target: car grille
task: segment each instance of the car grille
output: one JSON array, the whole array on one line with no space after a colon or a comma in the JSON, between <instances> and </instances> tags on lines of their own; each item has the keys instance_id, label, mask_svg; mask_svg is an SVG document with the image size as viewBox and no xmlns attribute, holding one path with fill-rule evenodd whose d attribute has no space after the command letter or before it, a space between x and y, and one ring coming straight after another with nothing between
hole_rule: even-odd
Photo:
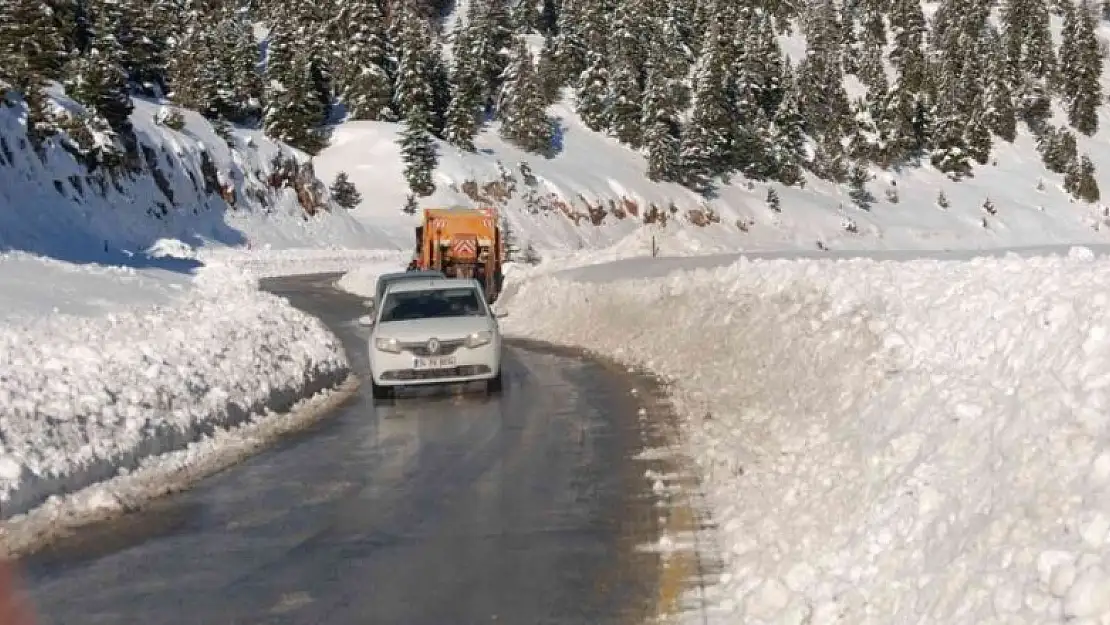
<instances>
[{"instance_id":1,"label":"car grille","mask_svg":"<svg viewBox=\"0 0 1110 625\"><path fill-rule=\"evenodd\" d=\"M385 380L401 381L406 380L427 380L462 377L466 377L491 373L490 367L486 365L466 365L457 367L423 370L393 370L383 372L381 378Z\"/></svg>"},{"instance_id":2,"label":"car grille","mask_svg":"<svg viewBox=\"0 0 1110 625\"><path fill-rule=\"evenodd\" d=\"M427 342L404 342L400 345L404 350L408 351L417 356L444 356L452 354L465 344L465 339L456 339L452 340L440 340L440 348L434 355L427 350Z\"/></svg>"}]
</instances>

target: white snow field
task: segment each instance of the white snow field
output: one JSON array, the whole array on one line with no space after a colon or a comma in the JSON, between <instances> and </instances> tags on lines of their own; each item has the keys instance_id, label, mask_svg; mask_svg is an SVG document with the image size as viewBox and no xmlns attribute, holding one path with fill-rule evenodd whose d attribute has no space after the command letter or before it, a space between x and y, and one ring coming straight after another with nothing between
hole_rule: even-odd
<instances>
[{"instance_id":1,"label":"white snow field","mask_svg":"<svg viewBox=\"0 0 1110 625\"><path fill-rule=\"evenodd\" d=\"M695 461L716 527L704 536L718 548L724 571L704 592L710 623L788 624L872 624L1110 623L1110 304L1110 259L1079 247L1062 256L1021 258L1016 255L970 260L741 260L728 266L677 271L666 277L625 279L617 267L603 281L600 265L587 280L575 280L572 272L525 279L500 305L510 313L503 323L507 333L588 348L655 371L673 382L673 399L684 419L682 453ZM704 622L691 612L679 622Z\"/></svg>"}]
</instances>

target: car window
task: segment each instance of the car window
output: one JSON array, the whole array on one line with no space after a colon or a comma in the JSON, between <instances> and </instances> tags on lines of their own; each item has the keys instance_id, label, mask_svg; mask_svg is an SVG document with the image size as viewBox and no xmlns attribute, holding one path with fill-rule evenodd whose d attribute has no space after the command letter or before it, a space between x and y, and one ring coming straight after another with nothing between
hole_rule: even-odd
<instances>
[{"instance_id":1,"label":"car window","mask_svg":"<svg viewBox=\"0 0 1110 625\"><path fill-rule=\"evenodd\" d=\"M437 289L395 292L388 295L382 309L380 321L385 322L457 317L481 317L489 316L478 290L470 287L451 289Z\"/></svg>"}]
</instances>

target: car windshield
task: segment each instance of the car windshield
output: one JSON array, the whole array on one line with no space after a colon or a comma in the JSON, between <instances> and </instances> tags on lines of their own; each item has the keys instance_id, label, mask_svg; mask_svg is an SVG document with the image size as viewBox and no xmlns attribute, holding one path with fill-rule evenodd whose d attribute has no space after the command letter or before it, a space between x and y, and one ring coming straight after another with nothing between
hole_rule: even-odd
<instances>
[{"instance_id":1,"label":"car windshield","mask_svg":"<svg viewBox=\"0 0 1110 625\"><path fill-rule=\"evenodd\" d=\"M422 319L460 317L478 317L487 316L477 289L467 287L450 289L436 289L394 292L388 295L382 309L380 322L404 321Z\"/></svg>"}]
</instances>

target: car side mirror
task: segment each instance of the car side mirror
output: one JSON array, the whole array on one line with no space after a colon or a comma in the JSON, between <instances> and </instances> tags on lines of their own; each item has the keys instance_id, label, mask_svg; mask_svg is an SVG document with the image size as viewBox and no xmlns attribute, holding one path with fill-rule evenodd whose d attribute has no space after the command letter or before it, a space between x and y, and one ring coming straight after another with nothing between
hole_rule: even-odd
<instances>
[{"instance_id":1,"label":"car side mirror","mask_svg":"<svg viewBox=\"0 0 1110 625\"><path fill-rule=\"evenodd\" d=\"M498 319L502 319L508 317L509 313L506 311L495 311L494 313L494 317Z\"/></svg>"},{"instance_id":2,"label":"car side mirror","mask_svg":"<svg viewBox=\"0 0 1110 625\"><path fill-rule=\"evenodd\" d=\"M372 317L368 315L364 315L359 317L357 321L360 326L369 327L374 325L374 321Z\"/></svg>"}]
</instances>

